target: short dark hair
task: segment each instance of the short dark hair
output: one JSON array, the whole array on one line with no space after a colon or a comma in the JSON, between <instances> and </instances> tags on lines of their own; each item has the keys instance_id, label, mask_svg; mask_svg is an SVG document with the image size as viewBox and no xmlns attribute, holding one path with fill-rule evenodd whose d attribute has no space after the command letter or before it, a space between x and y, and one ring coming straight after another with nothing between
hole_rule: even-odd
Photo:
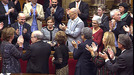
<instances>
[{"instance_id":1,"label":"short dark hair","mask_svg":"<svg viewBox=\"0 0 134 75\"><path fill-rule=\"evenodd\" d=\"M66 40L67 40L67 36L66 36L65 32L61 31L58 31L55 36L55 39L57 42L58 43L61 45L61 44L65 44Z\"/></svg>"},{"instance_id":2,"label":"short dark hair","mask_svg":"<svg viewBox=\"0 0 134 75\"><path fill-rule=\"evenodd\" d=\"M99 5L98 8L101 8L104 12L106 9L106 5L102 4L103 5Z\"/></svg>"},{"instance_id":3,"label":"short dark hair","mask_svg":"<svg viewBox=\"0 0 134 75\"><path fill-rule=\"evenodd\" d=\"M123 45L124 48L126 49L130 49L132 46L132 41L129 36L128 34L119 34L118 39L120 40L118 42Z\"/></svg>"},{"instance_id":4,"label":"short dark hair","mask_svg":"<svg viewBox=\"0 0 134 75\"><path fill-rule=\"evenodd\" d=\"M55 22L54 18L51 16L49 16L46 20L46 24L48 20L52 20L52 22Z\"/></svg>"},{"instance_id":5,"label":"short dark hair","mask_svg":"<svg viewBox=\"0 0 134 75\"><path fill-rule=\"evenodd\" d=\"M124 8L124 12L125 14L128 10L128 4L124 2L122 3L120 3L119 6L123 6Z\"/></svg>"},{"instance_id":6,"label":"short dark hair","mask_svg":"<svg viewBox=\"0 0 134 75\"><path fill-rule=\"evenodd\" d=\"M15 32L15 29L12 27L7 27L3 29L2 32L1 36L2 40L7 41L9 41L11 36L13 36Z\"/></svg>"}]
</instances>

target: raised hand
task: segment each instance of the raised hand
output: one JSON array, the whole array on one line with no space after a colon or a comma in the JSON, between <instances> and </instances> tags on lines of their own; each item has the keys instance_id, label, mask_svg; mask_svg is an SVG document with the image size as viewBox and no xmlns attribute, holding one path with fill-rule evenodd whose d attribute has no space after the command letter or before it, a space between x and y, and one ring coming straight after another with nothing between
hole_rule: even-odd
<instances>
[{"instance_id":1,"label":"raised hand","mask_svg":"<svg viewBox=\"0 0 134 75\"><path fill-rule=\"evenodd\" d=\"M33 13L33 9L31 7L30 11L32 15Z\"/></svg>"},{"instance_id":2,"label":"raised hand","mask_svg":"<svg viewBox=\"0 0 134 75\"><path fill-rule=\"evenodd\" d=\"M130 32L130 28L126 25L124 26L123 27L124 31L128 32L129 33Z\"/></svg>"},{"instance_id":3,"label":"raised hand","mask_svg":"<svg viewBox=\"0 0 134 75\"><path fill-rule=\"evenodd\" d=\"M105 59L108 59L108 55L104 52L103 53L99 52L99 56Z\"/></svg>"},{"instance_id":4,"label":"raised hand","mask_svg":"<svg viewBox=\"0 0 134 75\"><path fill-rule=\"evenodd\" d=\"M24 34L27 33L27 29L25 27L23 31Z\"/></svg>"},{"instance_id":5,"label":"raised hand","mask_svg":"<svg viewBox=\"0 0 134 75\"><path fill-rule=\"evenodd\" d=\"M24 39L22 35L20 35L17 40L17 42L19 45L19 47L22 47L24 42Z\"/></svg>"},{"instance_id":6,"label":"raised hand","mask_svg":"<svg viewBox=\"0 0 134 75\"><path fill-rule=\"evenodd\" d=\"M3 28L4 24L2 21L0 24L0 30Z\"/></svg>"},{"instance_id":7,"label":"raised hand","mask_svg":"<svg viewBox=\"0 0 134 75\"><path fill-rule=\"evenodd\" d=\"M74 48L77 48L77 45L75 41L72 41L72 44Z\"/></svg>"},{"instance_id":8,"label":"raised hand","mask_svg":"<svg viewBox=\"0 0 134 75\"><path fill-rule=\"evenodd\" d=\"M110 48L108 48L108 52L110 56L111 59L115 58L114 57L114 53L112 49Z\"/></svg>"}]
</instances>

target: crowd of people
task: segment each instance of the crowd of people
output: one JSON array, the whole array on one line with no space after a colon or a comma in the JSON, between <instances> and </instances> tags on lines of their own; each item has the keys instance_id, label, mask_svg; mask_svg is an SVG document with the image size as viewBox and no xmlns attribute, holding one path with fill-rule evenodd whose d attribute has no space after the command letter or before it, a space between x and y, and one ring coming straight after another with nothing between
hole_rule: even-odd
<instances>
[{"instance_id":1,"label":"crowd of people","mask_svg":"<svg viewBox=\"0 0 134 75\"><path fill-rule=\"evenodd\" d=\"M133 75L133 23L132 23L133 14L128 11L128 7L127 3L120 3L117 9L113 9L109 12L110 16L109 18L105 13L106 9L106 5L99 5L96 11L93 16L92 21L89 26L87 20L89 15L89 7L88 3L84 2L81 0L75 0L69 4L68 9L65 9L58 5L58 0L48 0L48 5L42 5L36 2L39 0L27 0L23 5L23 11L21 11L20 4L19 0L1 0L0 3L0 54L2 58L2 73L21 73L20 60L19 62L20 57L23 61L27 60L27 66L26 73L42 73L49 74L49 57L52 51L54 51L52 62L55 66L55 75L69 75L69 69L68 64L69 56L69 52L73 53L73 59L78 61L75 67L75 75ZM65 10L68 20L67 24L66 26L62 21ZM47 25L44 27L42 27L42 21L45 20ZM24 49L27 52L23 53Z\"/></svg>"}]
</instances>

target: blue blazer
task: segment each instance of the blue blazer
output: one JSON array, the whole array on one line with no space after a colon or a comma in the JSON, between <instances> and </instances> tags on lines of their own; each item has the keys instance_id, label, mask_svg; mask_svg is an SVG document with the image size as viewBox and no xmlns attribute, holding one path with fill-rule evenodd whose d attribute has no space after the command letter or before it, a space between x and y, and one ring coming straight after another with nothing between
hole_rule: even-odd
<instances>
[{"instance_id":1,"label":"blue blazer","mask_svg":"<svg viewBox=\"0 0 134 75\"><path fill-rule=\"evenodd\" d=\"M75 71L75 75L96 75L97 69L95 65L91 60L92 57L90 52L89 51L85 49L87 43L89 46L93 43L91 42L95 42L91 39L90 40L86 40L86 41L78 45L78 49L75 48L73 54L73 58L76 60L78 60L76 66Z\"/></svg>"}]
</instances>

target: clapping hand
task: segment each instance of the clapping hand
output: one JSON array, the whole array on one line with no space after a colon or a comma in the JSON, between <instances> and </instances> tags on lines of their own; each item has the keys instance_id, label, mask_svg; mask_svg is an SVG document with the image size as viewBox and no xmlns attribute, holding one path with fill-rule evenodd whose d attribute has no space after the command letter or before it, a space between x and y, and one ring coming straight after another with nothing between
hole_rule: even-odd
<instances>
[{"instance_id":1,"label":"clapping hand","mask_svg":"<svg viewBox=\"0 0 134 75\"><path fill-rule=\"evenodd\" d=\"M123 26L124 31L128 32L129 34L130 30L129 28L126 24L125 26Z\"/></svg>"},{"instance_id":2,"label":"clapping hand","mask_svg":"<svg viewBox=\"0 0 134 75\"><path fill-rule=\"evenodd\" d=\"M72 44L74 48L77 48L77 45L75 41L72 41Z\"/></svg>"},{"instance_id":3,"label":"clapping hand","mask_svg":"<svg viewBox=\"0 0 134 75\"><path fill-rule=\"evenodd\" d=\"M24 34L27 33L27 29L25 27L23 31Z\"/></svg>"},{"instance_id":4,"label":"clapping hand","mask_svg":"<svg viewBox=\"0 0 134 75\"><path fill-rule=\"evenodd\" d=\"M19 45L19 47L22 47L24 42L24 39L22 35L20 35L17 40L17 42Z\"/></svg>"},{"instance_id":5,"label":"clapping hand","mask_svg":"<svg viewBox=\"0 0 134 75\"><path fill-rule=\"evenodd\" d=\"M110 56L111 59L115 58L114 57L114 53L112 49L110 48L108 48L108 52Z\"/></svg>"},{"instance_id":6,"label":"clapping hand","mask_svg":"<svg viewBox=\"0 0 134 75\"><path fill-rule=\"evenodd\" d=\"M2 21L0 24L0 30L3 28L4 24Z\"/></svg>"},{"instance_id":7,"label":"clapping hand","mask_svg":"<svg viewBox=\"0 0 134 75\"><path fill-rule=\"evenodd\" d=\"M108 55L104 52L103 53L99 52L99 56L105 59L108 59Z\"/></svg>"}]
</instances>

